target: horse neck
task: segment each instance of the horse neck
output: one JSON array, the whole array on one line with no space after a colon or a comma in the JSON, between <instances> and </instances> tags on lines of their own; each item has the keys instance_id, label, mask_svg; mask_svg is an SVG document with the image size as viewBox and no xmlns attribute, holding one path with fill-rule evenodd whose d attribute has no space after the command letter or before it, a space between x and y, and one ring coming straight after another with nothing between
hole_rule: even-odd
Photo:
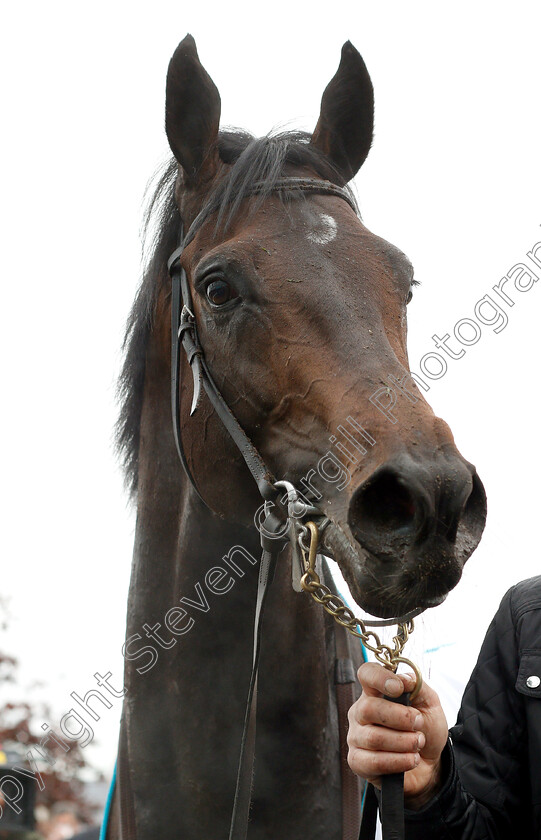
<instances>
[{"instance_id":1,"label":"horse neck","mask_svg":"<svg viewBox=\"0 0 541 840\"><path fill-rule=\"evenodd\" d=\"M128 733L132 785L136 802L146 802L138 815L139 840L156 837L181 837L224 836L230 816L242 726L251 666L254 611L260 550L257 530L225 522L204 508L183 475L170 432L169 383L167 370L160 366L148 373L142 420L137 525L128 612L126 683L127 691L124 720ZM305 596L291 590L289 565L282 553L267 605L259 680L258 751L253 811L254 838L260 822L262 837L277 820L276 802L282 804L276 828L293 840L305 830L309 811L315 814L321 794L330 803L329 824L317 816L322 836L335 838L339 820L339 767L337 759L337 727L331 687L334 656L329 652L328 631L321 610ZM175 636L166 626L168 613L185 632ZM147 636L156 629L162 641ZM149 805L149 784L154 792Z\"/></svg>"}]
</instances>

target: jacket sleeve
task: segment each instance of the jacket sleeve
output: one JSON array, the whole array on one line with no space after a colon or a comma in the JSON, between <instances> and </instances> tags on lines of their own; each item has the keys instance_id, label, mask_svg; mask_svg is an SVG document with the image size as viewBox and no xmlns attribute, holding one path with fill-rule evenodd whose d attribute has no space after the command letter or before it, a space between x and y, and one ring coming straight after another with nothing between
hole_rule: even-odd
<instances>
[{"instance_id":1,"label":"jacket sleeve","mask_svg":"<svg viewBox=\"0 0 541 840\"><path fill-rule=\"evenodd\" d=\"M464 694L456 726L450 731L450 740L442 756L443 786L438 795L421 811L406 811L406 840L443 840L500 840L504 838L528 836L529 809L523 801L528 788L527 767L526 723L522 698L515 690L519 660L512 607L513 589L505 597L487 632L477 663Z\"/></svg>"}]
</instances>

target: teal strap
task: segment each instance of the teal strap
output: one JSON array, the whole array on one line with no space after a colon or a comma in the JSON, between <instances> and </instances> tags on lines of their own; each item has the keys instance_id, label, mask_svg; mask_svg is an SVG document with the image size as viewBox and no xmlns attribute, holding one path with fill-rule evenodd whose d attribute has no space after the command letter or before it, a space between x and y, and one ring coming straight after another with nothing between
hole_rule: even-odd
<instances>
[{"instance_id":1,"label":"teal strap","mask_svg":"<svg viewBox=\"0 0 541 840\"><path fill-rule=\"evenodd\" d=\"M115 765L111 782L105 806L102 824L100 829L99 840L106 840L107 828L116 784L117 766L115 761Z\"/></svg>"}]
</instances>

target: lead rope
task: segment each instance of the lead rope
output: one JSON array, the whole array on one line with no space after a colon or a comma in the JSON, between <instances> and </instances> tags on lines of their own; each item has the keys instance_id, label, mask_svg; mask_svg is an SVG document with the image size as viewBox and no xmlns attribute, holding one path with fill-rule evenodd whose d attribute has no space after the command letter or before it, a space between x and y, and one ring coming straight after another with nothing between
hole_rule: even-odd
<instances>
[{"instance_id":1,"label":"lead rope","mask_svg":"<svg viewBox=\"0 0 541 840\"><path fill-rule=\"evenodd\" d=\"M336 622L362 641L363 645L374 654L377 660L386 668L395 673L400 663L410 666L415 673L416 681L413 691L398 698L385 697L389 700L407 705L417 696L422 686L422 676L419 669L413 662L402 655L403 649L414 628L413 620L398 624L397 634L393 638L393 647L382 643L376 632L367 629L367 622L355 617L350 608L321 581L315 567L319 543L320 531L315 523L311 521L304 526L304 533L299 539L305 565L305 572L301 579L301 587L334 618ZM404 809L404 773L383 775L380 812L381 816L383 840L405 840ZM375 824L375 811L373 806L367 810L367 817L370 824L365 832L362 824L358 840L364 840L374 836ZM305 544L303 536L310 536L309 546Z\"/></svg>"}]
</instances>

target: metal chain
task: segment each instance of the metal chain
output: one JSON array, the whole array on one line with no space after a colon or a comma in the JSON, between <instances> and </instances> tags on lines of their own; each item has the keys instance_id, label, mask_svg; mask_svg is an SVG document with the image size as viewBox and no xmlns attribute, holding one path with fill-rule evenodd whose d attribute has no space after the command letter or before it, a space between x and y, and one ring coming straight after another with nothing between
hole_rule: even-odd
<instances>
[{"instance_id":1,"label":"metal chain","mask_svg":"<svg viewBox=\"0 0 541 840\"><path fill-rule=\"evenodd\" d=\"M373 653L378 662L392 672L396 672L399 662L412 667L416 677L416 684L411 694L411 700L416 697L422 686L422 676L419 669L413 662L402 655L403 648L414 628L413 620L398 624L397 631L390 645L383 643L374 631L367 629L362 619L356 617L350 608L321 581L315 567L319 537L319 530L316 524L310 521L305 526L310 533L310 544L308 552L301 539L300 544L305 565L305 572L301 579L302 589L311 595L316 602L322 605L325 611L333 617L335 621L361 640L366 649Z\"/></svg>"}]
</instances>

